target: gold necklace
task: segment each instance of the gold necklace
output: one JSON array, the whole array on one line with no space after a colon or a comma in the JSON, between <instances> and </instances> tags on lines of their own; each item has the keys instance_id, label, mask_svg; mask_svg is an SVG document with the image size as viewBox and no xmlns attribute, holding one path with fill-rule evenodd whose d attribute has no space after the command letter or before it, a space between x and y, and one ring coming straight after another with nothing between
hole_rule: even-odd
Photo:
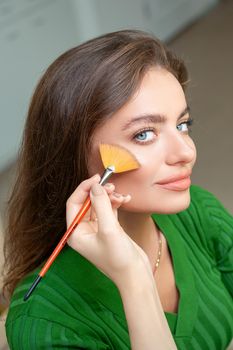
<instances>
[{"instance_id":1,"label":"gold necklace","mask_svg":"<svg viewBox=\"0 0 233 350\"><path fill-rule=\"evenodd\" d=\"M161 257L162 247L162 235L160 230L159 232L159 244L158 253L154 269L153 271L153 275L154 275L159 266Z\"/></svg>"}]
</instances>

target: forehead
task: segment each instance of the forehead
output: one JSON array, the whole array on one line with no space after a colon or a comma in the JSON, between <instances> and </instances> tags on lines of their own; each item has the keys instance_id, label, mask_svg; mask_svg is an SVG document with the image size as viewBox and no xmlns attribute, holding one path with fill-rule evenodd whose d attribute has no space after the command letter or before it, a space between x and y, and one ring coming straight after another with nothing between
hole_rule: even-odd
<instances>
[{"instance_id":1,"label":"forehead","mask_svg":"<svg viewBox=\"0 0 233 350\"><path fill-rule=\"evenodd\" d=\"M154 67L148 71L142 80L140 85L138 89L129 102L122 107L122 110L127 111L135 110L136 107L139 113L141 112L145 112L147 108L147 104L149 109L152 108L156 112L163 114L170 111L169 108L177 104L182 103L185 99L184 93L182 88L180 84L174 75L166 70L158 67Z\"/></svg>"},{"instance_id":2,"label":"forehead","mask_svg":"<svg viewBox=\"0 0 233 350\"><path fill-rule=\"evenodd\" d=\"M177 119L184 110L186 106L185 96L182 88L175 76L166 70L158 67L156 67L149 70L144 76L138 89L129 101L108 119L104 123L93 135L112 130L122 130L126 126L134 119L141 116L148 115L157 115L164 116L166 119L173 118Z\"/></svg>"}]
</instances>

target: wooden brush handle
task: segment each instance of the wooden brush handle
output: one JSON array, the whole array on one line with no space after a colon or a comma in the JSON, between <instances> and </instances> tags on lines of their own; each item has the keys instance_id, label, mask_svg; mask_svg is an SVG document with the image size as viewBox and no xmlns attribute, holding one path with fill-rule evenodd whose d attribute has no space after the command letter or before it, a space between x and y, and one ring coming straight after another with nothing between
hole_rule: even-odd
<instances>
[{"instance_id":1,"label":"wooden brush handle","mask_svg":"<svg viewBox=\"0 0 233 350\"><path fill-rule=\"evenodd\" d=\"M66 243L73 231L80 222L88 210L91 206L91 203L90 196L88 196L71 224L67 230L64 234L52 253L39 273L31 286L27 292L24 296L24 301L26 301L30 296L46 273L56 258ZM111 166L106 169L102 177L101 178L100 184L104 184L113 173L115 168Z\"/></svg>"},{"instance_id":2,"label":"wooden brush handle","mask_svg":"<svg viewBox=\"0 0 233 350\"><path fill-rule=\"evenodd\" d=\"M67 230L64 234L54 250L50 256L42 269L39 274L40 277L43 277L46 273L66 243L68 239L76 227L80 222L88 210L91 206L91 203L90 196L88 196L78 213L71 224Z\"/></svg>"}]
</instances>

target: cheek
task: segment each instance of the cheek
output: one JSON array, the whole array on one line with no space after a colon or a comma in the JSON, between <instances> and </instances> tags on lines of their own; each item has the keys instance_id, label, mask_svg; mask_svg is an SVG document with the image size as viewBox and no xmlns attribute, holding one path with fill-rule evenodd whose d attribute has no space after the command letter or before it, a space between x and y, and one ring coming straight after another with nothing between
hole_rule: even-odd
<instances>
[{"instance_id":1,"label":"cheek","mask_svg":"<svg viewBox=\"0 0 233 350\"><path fill-rule=\"evenodd\" d=\"M98 173L101 177L104 171L104 167L100 156L99 149L100 148L96 147L94 148L93 148L90 155L89 154L88 163L88 171L89 177L90 177Z\"/></svg>"},{"instance_id":2,"label":"cheek","mask_svg":"<svg viewBox=\"0 0 233 350\"><path fill-rule=\"evenodd\" d=\"M130 202L122 205L120 210L124 210L132 212L146 212L150 213L154 211L155 201L156 196L154 184L155 180L155 171L152 172L150 168L146 167L142 167L139 169L131 172L113 175L111 182L112 181L115 185L117 193L118 192L125 195L130 194L131 198Z\"/></svg>"},{"instance_id":3,"label":"cheek","mask_svg":"<svg viewBox=\"0 0 233 350\"><path fill-rule=\"evenodd\" d=\"M116 187L116 191L117 191L123 194L129 194L132 196L132 200L135 196L139 197L141 192L140 189L144 191L147 189L151 188L152 185L155 180L155 172L150 165L142 164L141 163L141 167L139 169L130 171L128 172L116 174L113 175L110 181L114 183Z\"/></svg>"},{"instance_id":4,"label":"cheek","mask_svg":"<svg viewBox=\"0 0 233 350\"><path fill-rule=\"evenodd\" d=\"M192 163L191 161L192 166L195 164L197 156L197 151L196 146L193 140L190 138L189 144L193 151L193 156Z\"/></svg>"},{"instance_id":5,"label":"cheek","mask_svg":"<svg viewBox=\"0 0 233 350\"><path fill-rule=\"evenodd\" d=\"M104 172L104 168L101 161L99 161L95 159L94 160L90 160L88 164L88 171L89 177L93 177L92 176L98 173L101 177L102 176Z\"/></svg>"}]
</instances>

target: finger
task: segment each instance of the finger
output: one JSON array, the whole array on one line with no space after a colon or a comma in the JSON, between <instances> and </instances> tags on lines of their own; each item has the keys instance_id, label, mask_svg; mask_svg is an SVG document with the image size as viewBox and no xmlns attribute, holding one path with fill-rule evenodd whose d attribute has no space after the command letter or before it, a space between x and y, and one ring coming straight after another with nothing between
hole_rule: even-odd
<instances>
[{"instance_id":1,"label":"finger","mask_svg":"<svg viewBox=\"0 0 233 350\"><path fill-rule=\"evenodd\" d=\"M130 199L131 198L130 195L125 195L115 192L113 192L113 193L109 195L110 200L113 208L117 208L121 206L124 203L128 202Z\"/></svg>"},{"instance_id":2,"label":"finger","mask_svg":"<svg viewBox=\"0 0 233 350\"><path fill-rule=\"evenodd\" d=\"M118 210L123 204L128 203L131 199L131 197L128 193L128 195L121 195L117 193L113 193L110 197L111 202L113 210L113 212L116 218L118 218Z\"/></svg>"},{"instance_id":3,"label":"finger","mask_svg":"<svg viewBox=\"0 0 233 350\"><path fill-rule=\"evenodd\" d=\"M72 203L76 205L82 205L84 201L89 194L91 187L94 183L98 183L100 181L100 177L98 173L90 178L80 183L79 185L71 195L68 199L67 202Z\"/></svg>"},{"instance_id":4,"label":"finger","mask_svg":"<svg viewBox=\"0 0 233 350\"><path fill-rule=\"evenodd\" d=\"M113 192L115 188L114 184L112 183L108 183L103 186L105 189L108 195L110 196ZM90 210L90 216L89 220L94 221L98 220L97 219L97 217L94 209L93 206L92 206Z\"/></svg>"},{"instance_id":5,"label":"finger","mask_svg":"<svg viewBox=\"0 0 233 350\"><path fill-rule=\"evenodd\" d=\"M109 197L112 207L113 212L116 218L118 218L118 210L121 206L121 205L126 203L130 201L131 200L131 196L129 194L127 195L122 195L118 193L114 192L110 194ZM94 208L93 206L91 207L90 220L93 221L98 221L98 219Z\"/></svg>"},{"instance_id":6,"label":"finger","mask_svg":"<svg viewBox=\"0 0 233 350\"><path fill-rule=\"evenodd\" d=\"M115 189L115 185L112 183L107 183L103 186L108 194L113 192Z\"/></svg>"},{"instance_id":7,"label":"finger","mask_svg":"<svg viewBox=\"0 0 233 350\"><path fill-rule=\"evenodd\" d=\"M110 232L115 228L120 226L113 212L111 202L106 191L102 186L98 184L94 184L91 188L90 197L91 197L91 201L97 216L98 222L99 233L103 233Z\"/></svg>"},{"instance_id":8,"label":"finger","mask_svg":"<svg viewBox=\"0 0 233 350\"><path fill-rule=\"evenodd\" d=\"M92 185L99 182L100 181L100 177L97 173L96 175L82 182L75 190L68 199L66 203L67 213L67 224L69 225L77 214L84 202L88 196Z\"/></svg>"}]
</instances>

